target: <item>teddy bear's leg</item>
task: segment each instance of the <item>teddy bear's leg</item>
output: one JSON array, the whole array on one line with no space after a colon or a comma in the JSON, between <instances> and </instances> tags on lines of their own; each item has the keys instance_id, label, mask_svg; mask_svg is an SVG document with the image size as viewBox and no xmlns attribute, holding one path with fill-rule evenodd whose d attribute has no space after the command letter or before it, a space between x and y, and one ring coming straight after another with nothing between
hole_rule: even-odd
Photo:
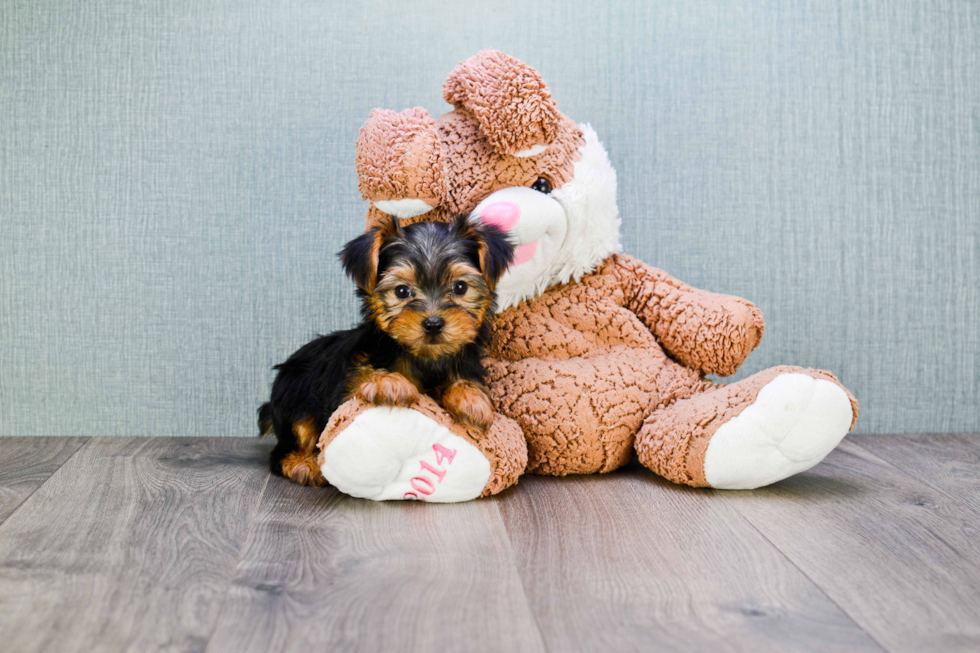
<instances>
[{"instance_id":1,"label":"teddy bear's leg","mask_svg":"<svg viewBox=\"0 0 980 653\"><path fill-rule=\"evenodd\" d=\"M318 460L323 475L330 484L349 495L376 500L419 500L431 502L459 502L497 493L516 483L527 462L527 448L523 433L514 421L498 414L486 432L456 424L441 407L429 397L425 396L412 408L374 406L355 398L342 405L332 416L319 441L320 452Z\"/></svg>"},{"instance_id":2,"label":"teddy bear's leg","mask_svg":"<svg viewBox=\"0 0 980 653\"><path fill-rule=\"evenodd\" d=\"M857 402L831 373L795 367L776 367L758 373L741 381L678 401L649 415L636 437L636 449L642 464L673 482L694 486L722 489L753 489L773 483L810 468L822 460L840 442L857 418Z\"/></svg>"}]
</instances>

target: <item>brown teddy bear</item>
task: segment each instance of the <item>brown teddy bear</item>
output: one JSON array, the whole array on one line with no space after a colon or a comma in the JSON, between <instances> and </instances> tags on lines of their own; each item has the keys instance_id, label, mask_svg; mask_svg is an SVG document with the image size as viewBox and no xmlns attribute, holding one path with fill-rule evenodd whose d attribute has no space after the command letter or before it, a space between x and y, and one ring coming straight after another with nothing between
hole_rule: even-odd
<instances>
[{"instance_id":1,"label":"brown teddy bear","mask_svg":"<svg viewBox=\"0 0 980 653\"><path fill-rule=\"evenodd\" d=\"M706 374L731 375L760 341L764 327L761 312L746 300L692 288L661 271L620 253L615 173L593 129L562 116L537 71L500 52L486 49L457 67L444 84L443 97L456 108L434 121L424 109L373 111L356 144L360 191L369 201L368 228L387 215L403 221L444 220L458 212L505 229L517 248L514 262L497 285L499 309L486 364L498 416L485 435L455 424L435 402L425 400L414 409L375 407L351 399L336 412L321 437L319 463L326 479L345 493L366 498L460 501L496 493L513 484L522 472L557 475L609 472L628 462L635 451L643 465L677 484L728 489L748 489L767 485L812 467L838 444L857 418L857 402L831 373L788 366L772 368L725 387L705 379Z\"/></svg>"}]
</instances>

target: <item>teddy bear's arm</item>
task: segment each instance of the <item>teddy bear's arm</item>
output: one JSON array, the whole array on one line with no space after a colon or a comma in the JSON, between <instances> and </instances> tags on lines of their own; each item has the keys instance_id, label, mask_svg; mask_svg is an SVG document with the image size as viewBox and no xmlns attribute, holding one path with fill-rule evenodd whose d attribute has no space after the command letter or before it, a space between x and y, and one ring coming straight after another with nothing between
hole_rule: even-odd
<instances>
[{"instance_id":1,"label":"teddy bear's arm","mask_svg":"<svg viewBox=\"0 0 980 653\"><path fill-rule=\"evenodd\" d=\"M748 301L737 297L712 293L690 287L660 270L624 255L614 256L615 271L625 292L626 306L640 318L670 355L683 364L704 374L731 375L760 341L764 328L761 311Z\"/></svg>"}]
</instances>

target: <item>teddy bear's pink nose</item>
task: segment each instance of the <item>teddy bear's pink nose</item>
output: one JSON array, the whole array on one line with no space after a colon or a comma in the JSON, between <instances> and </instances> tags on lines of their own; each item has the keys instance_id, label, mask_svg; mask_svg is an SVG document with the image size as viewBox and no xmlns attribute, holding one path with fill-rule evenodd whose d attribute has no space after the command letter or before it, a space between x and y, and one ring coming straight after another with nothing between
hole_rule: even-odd
<instances>
[{"instance_id":1,"label":"teddy bear's pink nose","mask_svg":"<svg viewBox=\"0 0 980 653\"><path fill-rule=\"evenodd\" d=\"M520 209L518 205L508 202L494 202L482 208L479 215L480 219L483 223L495 225L503 231L507 232L514 228L520 217Z\"/></svg>"}]
</instances>

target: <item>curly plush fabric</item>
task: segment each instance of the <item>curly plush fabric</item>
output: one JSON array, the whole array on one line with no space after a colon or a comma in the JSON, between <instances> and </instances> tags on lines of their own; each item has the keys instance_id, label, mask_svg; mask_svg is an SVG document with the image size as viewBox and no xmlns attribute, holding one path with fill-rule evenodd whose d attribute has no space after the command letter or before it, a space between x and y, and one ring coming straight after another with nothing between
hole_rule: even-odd
<instances>
[{"instance_id":1,"label":"curly plush fabric","mask_svg":"<svg viewBox=\"0 0 980 653\"><path fill-rule=\"evenodd\" d=\"M457 111L442 116L436 125L447 161L451 162L446 169L446 202L451 211L466 213L472 211L481 200L494 191L514 186L530 187L540 177L545 177L556 189L571 180L574 164L578 157L578 151L583 142L582 132L578 125L566 118L558 124L556 140L542 153L533 157L514 157L495 149L486 139L475 117L467 111Z\"/></svg>"},{"instance_id":2,"label":"curly plush fabric","mask_svg":"<svg viewBox=\"0 0 980 653\"><path fill-rule=\"evenodd\" d=\"M399 112L376 109L360 132L356 145L356 163L360 191L364 199L383 200L388 198L419 199L433 206L438 203L443 191L442 164L442 150L439 146L435 123L427 111L421 107Z\"/></svg>"},{"instance_id":3,"label":"curly plush fabric","mask_svg":"<svg viewBox=\"0 0 980 653\"><path fill-rule=\"evenodd\" d=\"M686 366L704 374L731 375L760 342L764 329L762 314L751 302L737 297L717 294L691 288L661 271L626 257L620 257L620 265L613 271L627 290L629 297L628 306L652 331L658 341L671 356Z\"/></svg>"},{"instance_id":4,"label":"curly plush fabric","mask_svg":"<svg viewBox=\"0 0 980 653\"><path fill-rule=\"evenodd\" d=\"M662 272L624 255L613 255L595 271L577 282L553 287L540 296L497 315L487 362L492 397L499 411L512 418L524 429L529 448L529 472L557 475L608 472L626 463L633 452L633 437L648 414L657 407L714 387L698 371L671 358L658 341L656 332L683 331L683 325L671 324L682 312L636 310L657 297L648 291L661 285L674 288L674 303L684 303L688 295L717 307L720 313L700 329L701 338L677 338L678 352L692 359L715 360L711 353L719 341L725 342L736 366L759 340L752 329L732 329L731 324L745 307L745 300L693 290Z\"/></svg>"},{"instance_id":5,"label":"curly plush fabric","mask_svg":"<svg viewBox=\"0 0 980 653\"><path fill-rule=\"evenodd\" d=\"M485 50L457 66L444 84L443 97L458 110L464 109L475 117L489 145L495 150L504 154L514 155L540 145L549 145L555 141L562 117L547 88L536 70L501 52Z\"/></svg>"}]
</instances>

